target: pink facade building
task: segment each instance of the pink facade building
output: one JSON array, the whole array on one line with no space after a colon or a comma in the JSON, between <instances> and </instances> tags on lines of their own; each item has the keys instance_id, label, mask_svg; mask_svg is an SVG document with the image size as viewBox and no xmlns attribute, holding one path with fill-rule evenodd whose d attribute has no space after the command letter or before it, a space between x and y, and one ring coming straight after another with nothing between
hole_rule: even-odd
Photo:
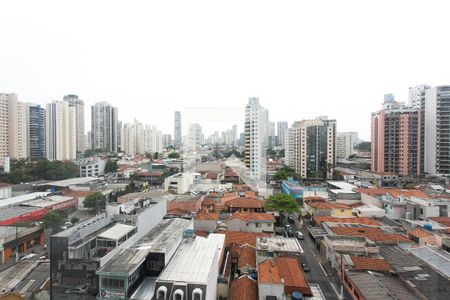
<instances>
[{"instance_id":1,"label":"pink facade building","mask_svg":"<svg viewBox=\"0 0 450 300\"><path fill-rule=\"evenodd\" d=\"M372 172L381 173L393 173L405 176L410 175L420 175L423 161L421 153L421 115L420 108L411 107L395 101L392 95L386 95L383 107L380 111L372 113L371 120L371 139L372 155L371 168Z\"/></svg>"}]
</instances>

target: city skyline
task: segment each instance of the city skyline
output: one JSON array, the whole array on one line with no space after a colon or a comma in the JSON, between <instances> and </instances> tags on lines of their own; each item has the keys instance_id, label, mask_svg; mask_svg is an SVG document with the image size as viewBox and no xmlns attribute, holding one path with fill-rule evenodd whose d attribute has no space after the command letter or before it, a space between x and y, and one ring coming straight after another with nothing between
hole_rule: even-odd
<instances>
[{"instance_id":1,"label":"city skyline","mask_svg":"<svg viewBox=\"0 0 450 300\"><path fill-rule=\"evenodd\" d=\"M96 102L106 101L119 108L121 121L130 122L135 118L157 126L167 133L173 131L173 122L165 121L176 111L199 107L243 107L249 96L258 97L271 112L272 121L293 121L313 118L321 114L336 118L341 132L358 130L359 137L369 141L371 125L366 121L382 102L384 93L394 93L399 101L407 101L408 87L420 84L441 85L450 77L449 63L446 59L449 48L445 43L433 50L433 55L427 55L428 43L419 43L412 48L408 42L422 36L427 40L439 40L448 28L445 7L412 2L406 7L400 3L379 2L368 9L357 3L326 3L326 11L317 3L289 3L277 5L261 2L256 5L251 2L218 6L206 2L192 3L179 3L178 10L165 3L151 4L141 2L132 7L125 7L108 2L108 12L99 23L98 17L104 9L104 3L70 5L29 2L27 11L17 3L1 4L7 13L0 21L2 39L8 41L8 47L2 48L2 67L8 71L0 75L0 91L17 93L22 101L43 104L72 93L81 96L87 108ZM83 22L66 22L79 16L83 16ZM210 14L204 14L202 7L210 8ZM115 21L134 14L124 22ZM380 22L380 18L395 21L391 22ZM417 65L414 61L427 61ZM284 109L293 105L297 109Z\"/></svg>"}]
</instances>

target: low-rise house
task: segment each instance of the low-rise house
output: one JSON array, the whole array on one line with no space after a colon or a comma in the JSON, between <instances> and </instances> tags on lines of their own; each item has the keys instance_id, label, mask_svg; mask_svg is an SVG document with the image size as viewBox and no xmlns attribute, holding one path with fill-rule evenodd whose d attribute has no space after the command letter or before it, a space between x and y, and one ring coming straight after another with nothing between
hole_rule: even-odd
<instances>
[{"instance_id":1,"label":"low-rise house","mask_svg":"<svg viewBox=\"0 0 450 300\"><path fill-rule=\"evenodd\" d=\"M279 257L272 259L266 259L258 264L258 299L262 300L271 299L288 299L288 297L293 298L293 294L296 292L300 292L304 297L312 296L312 293L305 275L296 258L284 257Z\"/></svg>"},{"instance_id":2,"label":"low-rise house","mask_svg":"<svg viewBox=\"0 0 450 300\"><path fill-rule=\"evenodd\" d=\"M194 220L194 230L198 230L202 231L213 232L216 230L217 225L217 221L218 221L220 216L218 213L208 212L198 212L195 217Z\"/></svg>"},{"instance_id":3,"label":"low-rise house","mask_svg":"<svg viewBox=\"0 0 450 300\"><path fill-rule=\"evenodd\" d=\"M299 242L295 239L278 236L274 236L270 237L261 237L257 238L256 246L257 252L257 261L260 262L266 258L270 258L282 256L287 256L296 258L300 259L303 253L303 250Z\"/></svg>"},{"instance_id":4,"label":"low-rise house","mask_svg":"<svg viewBox=\"0 0 450 300\"><path fill-rule=\"evenodd\" d=\"M356 213L357 216L362 217L370 217L381 218L385 216L385 210L376 206L368 204L365 205L357 206L353 208Z\"/></svg>"},{"instance_id":5,"label":"low-rise house","mask_svg":"<svg viewBox=\"0 0 450 300\"><path fill-rule=\"evenodd\" d=\"M337 235L348 236L358 236L365 237L379 245L390 245L394 244L406 248L410 247L413 243L413 241L409 239L404 235L397 233L390 233L385 231L379 227L338 227L330 227L331 231Z\"/></svg>"},{"instance_id":6,"label":"low-rise house","mask_svg":"<svg viewBox=\"0 0 450 300\"><path fill-rule=\"evenodd\" d=\"M409 238L419 244L419 246L422 246L436 244L436 240L434 234L419 227L418 228L408 231L408 238Z\"/></svg>"},{"instance_id":7,"label":"low-rise house","mask_svg":"<svg viewBox=\"0 0 450 300\"><path fill-rule=\"evenodd\" d=\"M370 218L364 217L354 217L342 218L326 216L314 216L313 219L313 223L316 225L320 225L324 222L339 223L360 224L372 226L381 226L381 224L375 220Z\"/></svg>"},{"instance_id":8,"label":"low-rise house","mask_svg":"<svg viewBox=\"0 0 450 300\"><path fill-rule=\"evenodd\" d=\"M274 233L274 228L275 218L273 214L267 213L243 213L237 212L231 214L226 220L228 230L235 231L265 232L270 233Z\"/></svg>"},{"instance_id":9,"label":"low-rise house","mask_svg":"<svg viewBox=\"0 0 450 300\"><path fill-rule=\"evenodd\" d=\"M321 216L344 217L352 217L352 208L345 204L340 203L328 202L314 201L316 202L311 202L307 204L305 202L305 207L307 208L309 215L314 216L318 215Z\"/></svg>"},{"instance_id":10,"label":"low-rise house","mask_svg":"<svg viewBox=\"0 0 450 300\"><path fill-rule=\"evenodd\" d=\"M258 293L258 285L256 281L247 275L243 275L238 278L233 280L230 287L229 298L231 300L256 300Z\"/></svg>"},{"instance_id":11,"label":"low-rise house","mask_svg":"<svg viewBox=\"0 0 450 300\"><path fill-rule=\"evenodd\" d=\"M235 198L228 200L225 204L225 205L230 213L240 212L243 213L249 213L253 212L256 213L261 213L265 211L264 208L264 201L258 199L254 197L235 197Z\"/></svg>"}]
</instances>

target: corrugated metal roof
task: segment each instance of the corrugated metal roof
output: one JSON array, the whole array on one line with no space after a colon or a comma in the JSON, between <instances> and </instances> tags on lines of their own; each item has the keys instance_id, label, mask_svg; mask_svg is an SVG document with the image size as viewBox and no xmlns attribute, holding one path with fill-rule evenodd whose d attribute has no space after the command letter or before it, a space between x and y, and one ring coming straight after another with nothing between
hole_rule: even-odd
<instances>
[{"instance_id":1,"label":"corrugated metal roof","mask_svg":"<svg viewBox=\"0 0 450 300\"><path fill-rule=\"evenodd\" d=\"M436 270L450 279L450 254L448 253L429 246L422 246L424 247L412 248L407 250L412 253L419 258L428 264Z\"/></svg>"}]
</instances>

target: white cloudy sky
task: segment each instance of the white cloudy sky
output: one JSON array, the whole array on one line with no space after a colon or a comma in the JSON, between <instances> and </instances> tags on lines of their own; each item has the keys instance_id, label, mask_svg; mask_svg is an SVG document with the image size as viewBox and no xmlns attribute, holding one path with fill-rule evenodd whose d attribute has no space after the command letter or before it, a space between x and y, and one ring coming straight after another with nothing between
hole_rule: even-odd
<instances>
[{"instance_id":1,"label":"white cloudy sky","mask_svg":"<svg viewBox=\"0 0 450 300\"><path fill-rule=\"evenodd\" d=\"M370 112L378 109L385 93L394 93L398 100L406 100L409 86L424 83L435 85L450 83L449 8L447 1L309 1L208 1L0 1L0 92L16 92L21 100L43 103L62 98L67 93L76 93L89 105L97 101L107 101L119 107L120 120L129 121L136 117L143 122L156 125L168 133L173 131L173 111L178 109L186 113L186 123L198 119L208 133L242 122L244 106L249 96L258 96L262 105L270 110L270 119L291 121L323 115L338 119L338 131L358 131L363 138L370 139Z\"/></svg>"}]
</instances>

